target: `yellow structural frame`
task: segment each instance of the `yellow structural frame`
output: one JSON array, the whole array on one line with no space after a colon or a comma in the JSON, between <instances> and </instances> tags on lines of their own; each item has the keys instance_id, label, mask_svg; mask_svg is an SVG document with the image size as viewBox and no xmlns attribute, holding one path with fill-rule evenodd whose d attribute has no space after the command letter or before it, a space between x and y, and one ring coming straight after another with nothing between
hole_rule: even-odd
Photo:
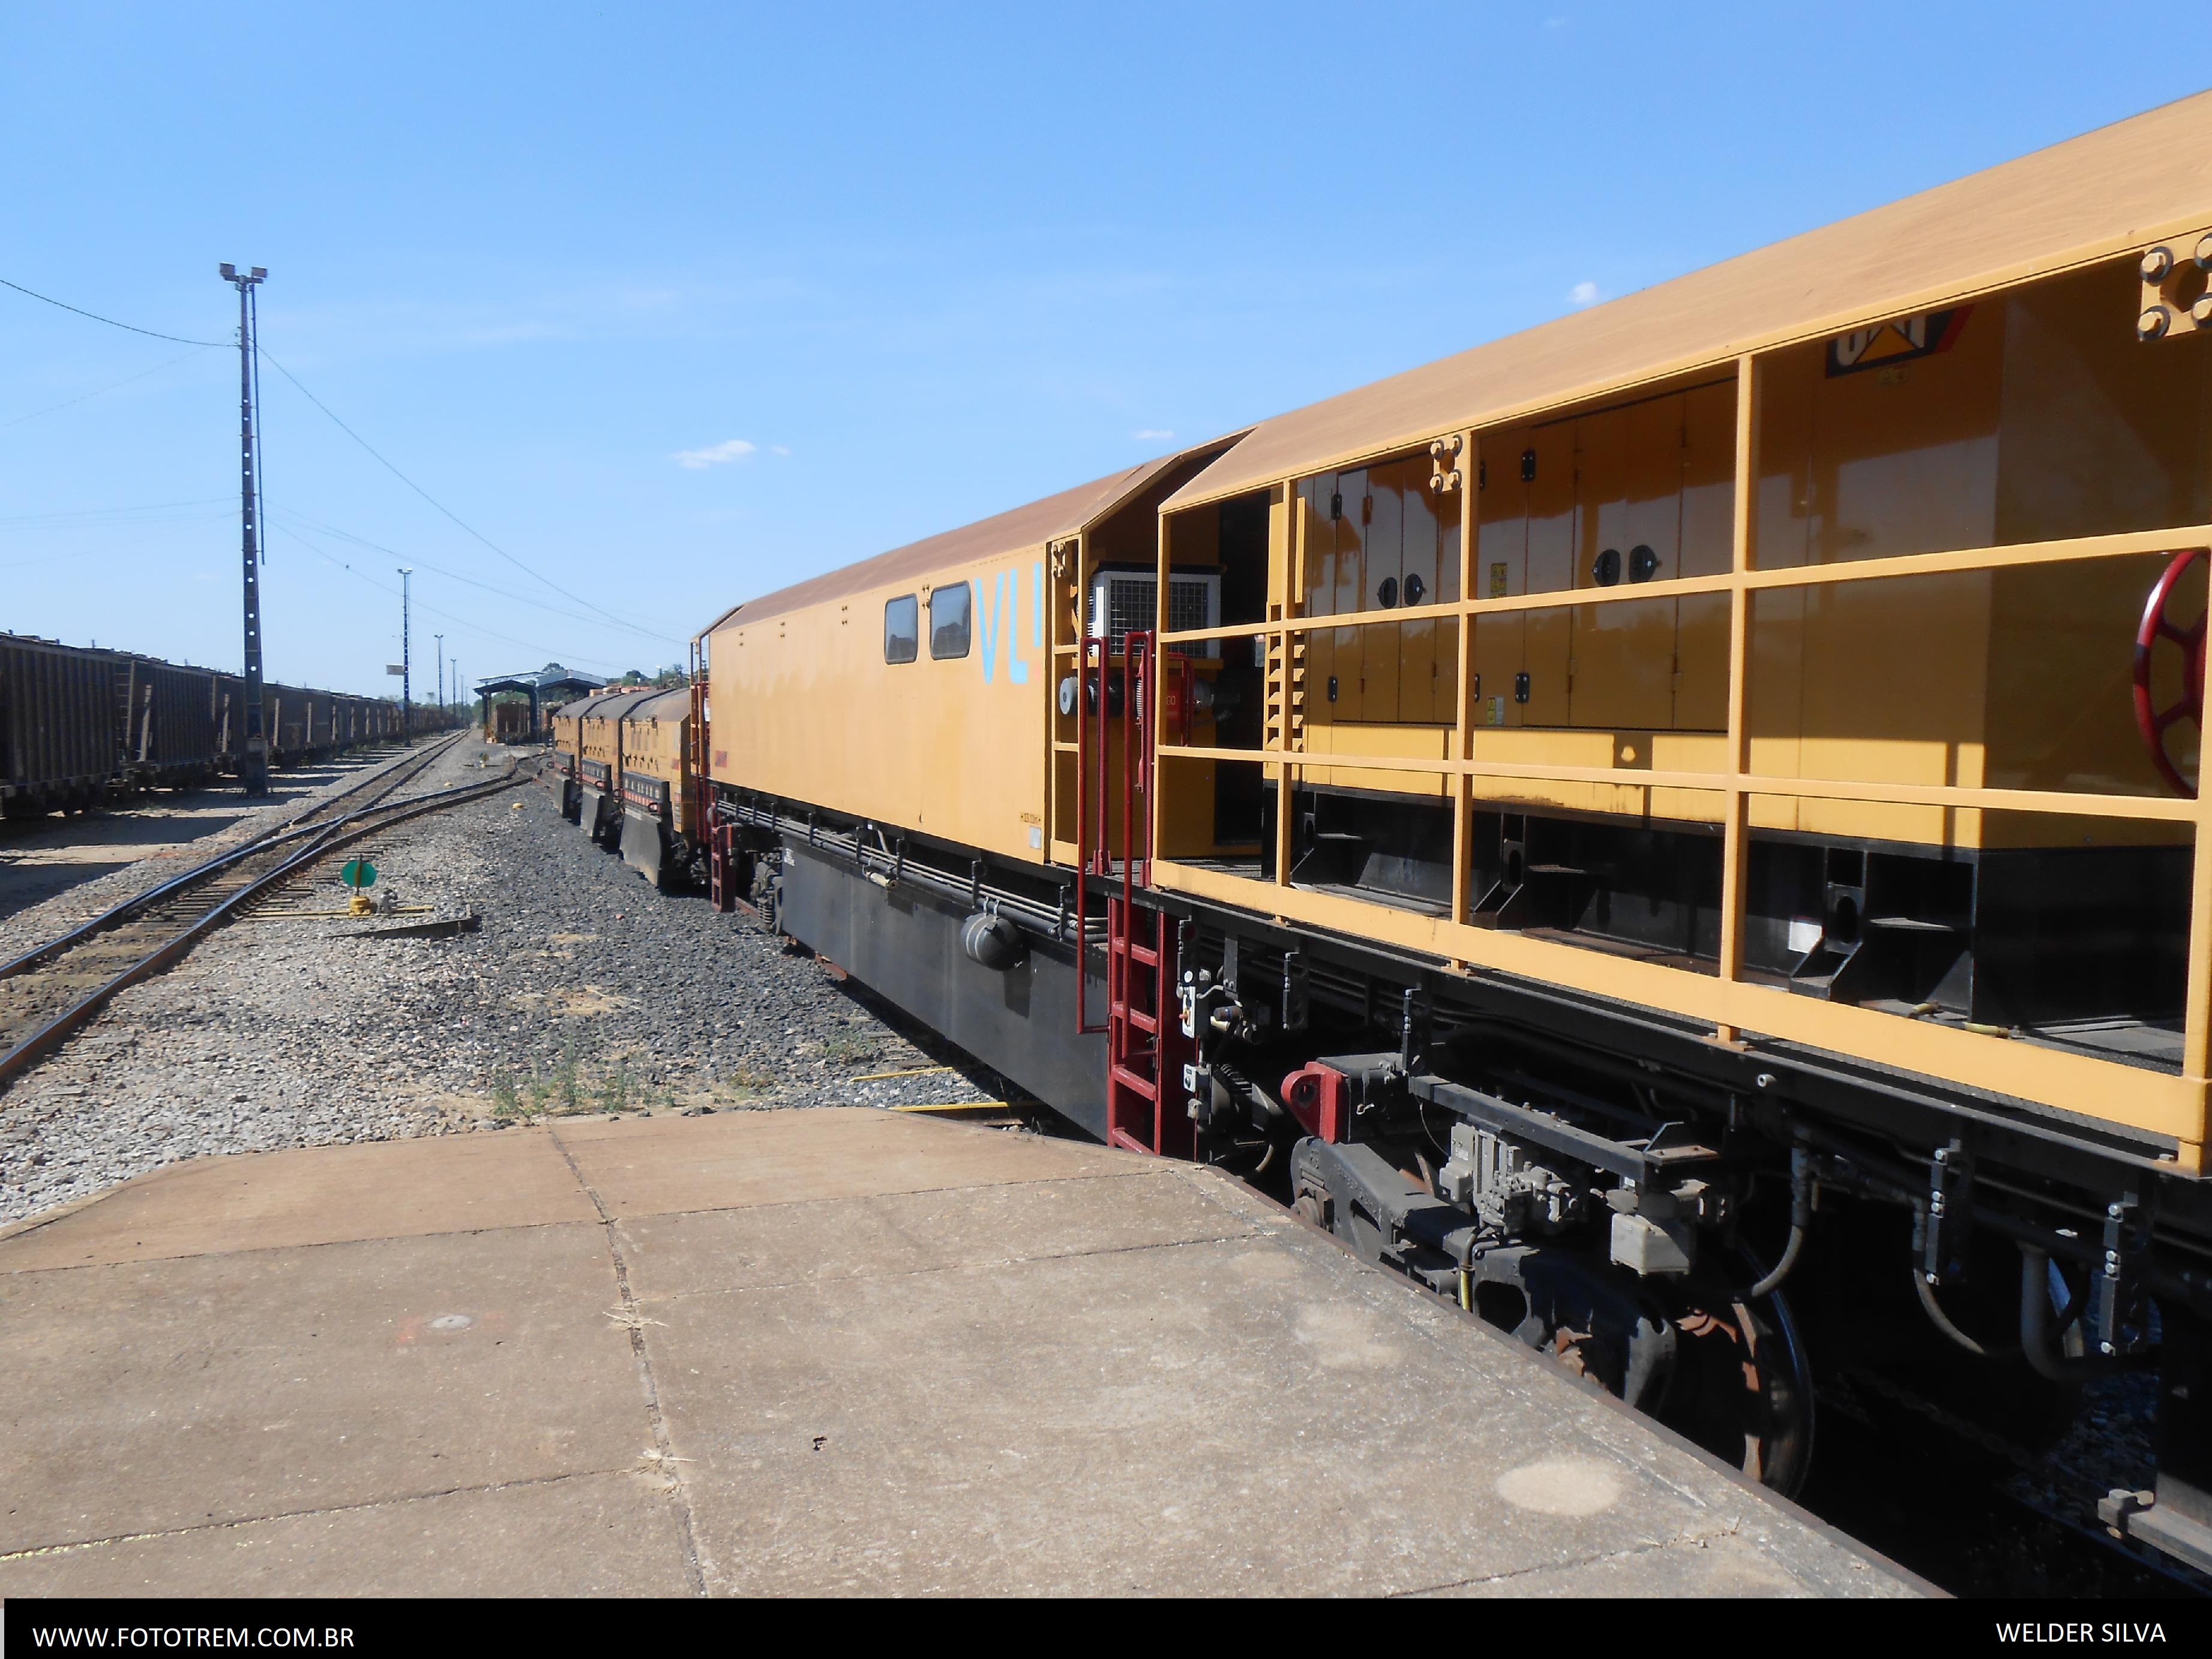
<instances>
[{"instance_id":1,"label":"yellow structural frame","mask_svg":"<svg viewBox=\"0 0 2212 1659\"><path fill-rule=\"evenodd\" d=\"M1278 615L1262 623L1162 634L1161 646L1263 635L1288 680L1295 639L1319 630L1457 619L1459 676L1449 759L1334 753L1308 758L1286 714L1271 746L1253 749L1161 744L1162 757L1264 763L1278 791L1277 836L1287 834L1292 788L1306 772L1354 768L1452 779L1455 861L1450 916L1435 917L1291 887L1279 842L1273 883L1161 860L1152 865L1153 884L1254 913L1441 957L1455 971L1497 970L1638 1004L1705 1023L1716 1043L1738 1046L1747 1031L1802 1043L2173 1139L2178 1168L2202 1174L2212 1091L2212 800L1847 781L1753 775L1747 769L1747 681L1753 595L1771 590L2212 547L2212 526L1763 570L1751 562L1760 352L1737 356L1734 549L1728 574L1496 598L1475 599L1473 489L1462 484L1459 600L1373 613L1298 617L1294 584ZM1749 803L1755 795L2186 823L2194 831L2184 1055L2179 1076L1802 996L1742 978ZM1465 923L1474 778L1705 790L1723 798L1720 960L1717 975L1695 973ZM1487 614L1582 606L1712 592L1729 595L1727 770L1693 772L1475 761L1469 695L1474 621ZM1158 592L1168 592L1170 505L1162 520ZM1457 432L1467 477L1485 426ZM1148 804L1158 837L1162 788ZM1297 481L1281 478L1272 488L1280 502Z\"/></svg>"}]
</instances>

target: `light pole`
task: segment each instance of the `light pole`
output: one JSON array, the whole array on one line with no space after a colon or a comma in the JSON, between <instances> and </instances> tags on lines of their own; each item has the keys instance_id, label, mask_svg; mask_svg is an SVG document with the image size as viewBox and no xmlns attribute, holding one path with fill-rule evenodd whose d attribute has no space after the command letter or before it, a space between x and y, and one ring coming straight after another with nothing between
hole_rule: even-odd
<instances>
[{"instance_id":1,"label":"light pole","mask_svg":"<svg viewBox=\"0 0 2212 1659\"><path fill-rule=\"evenodd\" d=\"M258 574L258 476L253 389L258 311L254 292L267 274L264 268L252 267L242 275L234 264L220 264L219 275L236 288L240 297L241 471L245 710L245 744L240 766L245 793L258 797L268 793L267 747L263 713L263 659Z\"/></svg>"},{"instance_id":2,"label":"light pole","mask_svg":"<svg viewBox=\"0 0 2212 1659\"><path fill-rule=\"evenodd\" d=\"M412 729L411 701L411 634L410 582L412 568L401 568L398 570L403 580L403 658L402 669L403 688L403 743L411 741Z\"/></svg>"},{"instance_id":3,"label":"light pole","mask_svg":"<svg viewBox=\"0 0 2212 1659\"><path fill-rule=\"evenodd\" d=\"M442 648L442 634L433 634L437 644L437 659L438 663L437 690L438 705L441 719L445 712L445 659Z\"/></svg>"}]
</instances>

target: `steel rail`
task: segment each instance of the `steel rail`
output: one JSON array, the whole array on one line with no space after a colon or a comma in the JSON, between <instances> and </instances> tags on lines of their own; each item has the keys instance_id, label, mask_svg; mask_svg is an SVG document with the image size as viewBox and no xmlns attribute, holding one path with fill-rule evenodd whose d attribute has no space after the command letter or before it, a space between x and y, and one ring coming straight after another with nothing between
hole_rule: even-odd
<instances>
[{"instance_id":1,"label":"steel rail","mask_svg":"<svg viewBox=\"0 0 2212 1659\"><path fill-rule=\"evenodd\" d=\"M322 832L312 844L238 889L146 955L89 993L0 1057L0 1091L85 1024L118 992L175 963L196 943L228 921L239 907L341 848L428 812L497 793L527 780L519 765L500 779L463 786L400 802L373 805L326 824L311 826L305 833ZM266 854L270 848L265 842L252 850Z\"/></svg>"},{"instance_id":2,"label":"steel rail","mask_svg":"<svg viewBox=\"0 0 2212 1659\"><path fill-rule=\"evenodd\" d=\"M0 981L29 971L106 931L125 923L147 908L256 854L326 829L344 818L318 823L306 821L355 793L382 785L386 793L418 776L450 745L451 738L400 764L374 776L220 854L146 890L125 899L70 931L0 964Z\"/></svg>"}]
</instances>

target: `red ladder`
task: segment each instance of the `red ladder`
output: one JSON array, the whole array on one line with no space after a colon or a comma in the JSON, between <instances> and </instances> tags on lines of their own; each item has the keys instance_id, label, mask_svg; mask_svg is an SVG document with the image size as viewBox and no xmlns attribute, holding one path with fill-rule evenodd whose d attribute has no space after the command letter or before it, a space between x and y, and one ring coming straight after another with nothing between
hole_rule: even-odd
<instances>
[{"instance_id":1,"label":"red ladder","mask_svg":"<svg viewBox=\"0 0 2212 1659\"><path fill-rule=\"evenodd\" d=\"M696 832L707 854L710 900L717 911L732 912L738 901L735 827L720 821L710 766L711 733L708 724L708 677L702 635L690 642L690 720L689 740Z\"/></svg>"},{"instance_id":2,"label":"red ladder","mask_svg":"<svg viewBox=\"0 0 2212 1659\"><path fill-rule=\"evenodd\" d=\"M1152 634L1131 630L1115 663L1106 639L1084 639L1079 668L1085 707L1078 718L1078 836L1082 860L1077 920L1084 971L1079 973L1079 1031L1108 1038L1107 1135L1109 1144L1158 1154L1188 1157L1194 1137L1179 1086L1180 1070L1193 1048L1181 1029L1176 989L1179 940L1175 924L1162 909L1138 902L1139 890L1149 887L1155 747ZM1109 888L1106 903L1107 1005L1104 1024L1091 1024L1087 1005L1089 878L1119 874L1119 892ZM1121 763L1120 858L1115 856L1108 806L1114 736L1118 723Z\"/></svg>"}]
</instances>

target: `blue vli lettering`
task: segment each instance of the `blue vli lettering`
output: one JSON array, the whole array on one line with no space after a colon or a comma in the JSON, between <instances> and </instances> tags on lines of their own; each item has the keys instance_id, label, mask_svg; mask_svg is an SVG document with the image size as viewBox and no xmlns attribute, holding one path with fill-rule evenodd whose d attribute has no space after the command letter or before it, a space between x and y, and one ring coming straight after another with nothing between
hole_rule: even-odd
<instances>
[{"instance_id":1,"label":"blue vli lettering","mask_svg":"<svg viewBox=\"0 0 2212 1659\"><path fill-rule=\"evenodd\" d=\"M984 602L980 578L975 579L975 605L981 636L981 659L986 684L994 683L1000 637L1005 640L1007 679L1013 684L1026 684L1029 680L1029 663L1018 654L1018 574L1012 570L998 572L988 608ZM1034 636L1042 641L1042 565L1033 568L1036 615L1033 629Z\"/></svg>"}]
</instances>

